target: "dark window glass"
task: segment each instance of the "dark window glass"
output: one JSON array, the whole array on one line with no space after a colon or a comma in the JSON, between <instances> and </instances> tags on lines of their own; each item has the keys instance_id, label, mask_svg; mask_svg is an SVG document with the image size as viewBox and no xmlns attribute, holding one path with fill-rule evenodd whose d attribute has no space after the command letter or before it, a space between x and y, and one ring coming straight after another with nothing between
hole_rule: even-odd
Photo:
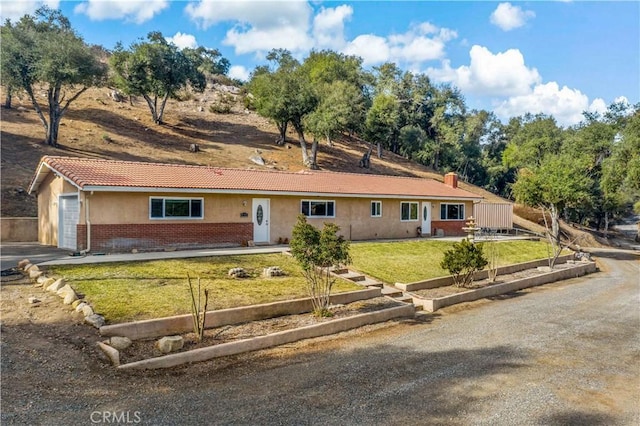
<instances>
[{"instance_id":1,"label":"dark window glass","mask_svg":"<svg viewBox=\"0 0 640 426\"><path fill-rule=\"evenodd\" d=\"M193 199L195 200L191 200L191 217L198 218L202 217L203 216L202 211L202 200L197 200Z\"/></svg>"},{"instance_id":2,"label":"dark window glass","mask_svg":"<svg viewBox=\"0 0 640 426\"><path fill-rule=\"evenodd\" d=\"M301 213L305 215L305 216L309 216L310 214L310 205L309 201L302 201L302 204Z\"/></svg>"},{"instance_id":3,"label":"dark window glass","mask_svg":"<svg viewBox=\"0 0 640 426\"><path fill-rule=\"evenodd\" d=\"M189 200L175 200L165 199L165 217L189 217Z\"/></svg>"},{"instance_id":4,"label":"dark window glass","mask_svg":"<svg viewBox=\"0 0 640 426\"><path fill-rule=\"evenodd\" d=\"M151 217L154 218L162 218L163 216L163 199L151 199Z\"/></svg>"}]
</instances>

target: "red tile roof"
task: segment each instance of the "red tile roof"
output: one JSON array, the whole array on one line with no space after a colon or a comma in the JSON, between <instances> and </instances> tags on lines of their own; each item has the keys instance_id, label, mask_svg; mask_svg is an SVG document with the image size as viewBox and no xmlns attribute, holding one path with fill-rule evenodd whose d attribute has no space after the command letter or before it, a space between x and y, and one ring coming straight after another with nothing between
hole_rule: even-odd
<instances>
[{"instance_id":1,"label":"red tile roof","mask_svg":"<svg viewBox=\"0 0 640 426\"><path fill-rule=\"evenodd\" d=\"M366 196L419 197L478 199L483 198L458 188L452 188L432 179L317 171L289 172L224 168L186 165L118 161L80 158L47 156L43 158L31 184L30 191L36 191L44 178L51 170L65 178L80 189L102 191L106 190L123 191L141 189L153 191L169 190L173 191L183 189L192 191L199 190L206 192L230 192L237 191L255 193L314 194Z\"/></svg>"}]
</instances>

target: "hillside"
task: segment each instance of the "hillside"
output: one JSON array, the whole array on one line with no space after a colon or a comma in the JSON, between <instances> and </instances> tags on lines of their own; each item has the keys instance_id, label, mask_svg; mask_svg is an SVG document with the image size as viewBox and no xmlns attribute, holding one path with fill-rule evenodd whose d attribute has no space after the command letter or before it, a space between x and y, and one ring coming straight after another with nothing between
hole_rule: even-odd
<instances>
[{"instance_id":1,"label":"hillside","mask_svg":"<svg viewBox=\"0 0 640 426\"><path fill-rule=\"evenodd\" d=\"M133 104L111 100L109 89L90 89L74 102L61 124L58 149L43 144L43 128L26 97L14 97L12 109L2 109L1 146L1 166L2 216L37 216L36 198L27 194L29 183L40 158L44 155L61 155L112 159L205 165L239 168L268 168L278 170L298 170L302 168L301 155L294 133L290 133L288 143L283 146L276 145L277 130L269 121L243 108L241 102L235 103L229 114L211 113L210 106L218 104L220 96L233 96L217 88L208 87L204 94L186 94L187 101L169 101L164 117L166 124L161 126L153 124L146 102L141 98L133 100ZM348 172L424 177L443 181L442 175L428 168L386 151L382 159L372 156L370 169L359 168L357 163L369 146L362 141L345 137L332 145L321 144L318 155L318 163L321 169ZM478 187L461 182L461 188L485 197L488 201L501 202L505 200ZM540 232L544 230L540 225L516 216L513 221L518 226ZM258 154L264 159L265 166L257 165L249 158ZM190 144L198 144L201 152L193 153L189 151Z\"/></svg>"}]
</instances>

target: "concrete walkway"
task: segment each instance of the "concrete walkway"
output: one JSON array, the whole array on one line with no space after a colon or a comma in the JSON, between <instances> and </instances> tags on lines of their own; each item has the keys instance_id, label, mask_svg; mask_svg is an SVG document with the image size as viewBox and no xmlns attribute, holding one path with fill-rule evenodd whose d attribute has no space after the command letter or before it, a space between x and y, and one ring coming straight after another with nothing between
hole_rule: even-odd
<instances>
[{"instance_id":1,"label":"concrete walkway","mask_svg":"<svg viewBox=\"0 0 640 426\"><path fill-rule=\"evenodd\" d=\"M48 246L44 246L37 243L11 243L2 245L0 255L3 270L17 266L18 262L26 257L34 263L42 266L53 265L94 264L100 263L144 261L168 259L190 258L229 255L281 253L288 250L288 245L282 245L254 247L220 248L211 248L196 250L184 250L136 253L123 253L99 255L71 256L69 251Z\"/></svg>"}]
</instances>

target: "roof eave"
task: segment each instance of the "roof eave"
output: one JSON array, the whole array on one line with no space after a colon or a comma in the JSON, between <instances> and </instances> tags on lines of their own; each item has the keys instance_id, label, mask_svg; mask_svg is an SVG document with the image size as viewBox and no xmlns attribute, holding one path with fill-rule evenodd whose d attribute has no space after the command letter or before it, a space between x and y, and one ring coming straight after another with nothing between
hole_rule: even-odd
<instances>
[{"instance_id":1,"label":"roof eave","mask_svg":"<svg viewBox=\"0 0 640 426\"><path fill-rule=\"evenodd\" d=\"M34 175L29 186L28 195L38 191L40 185L49 173L53 173L57 176L61 177L74 186L80 190L82 189L80 186L58 171L53 167L46 162L46 159L43 159L40 163L38 169Z\"/></svg>"}]
</instances>

